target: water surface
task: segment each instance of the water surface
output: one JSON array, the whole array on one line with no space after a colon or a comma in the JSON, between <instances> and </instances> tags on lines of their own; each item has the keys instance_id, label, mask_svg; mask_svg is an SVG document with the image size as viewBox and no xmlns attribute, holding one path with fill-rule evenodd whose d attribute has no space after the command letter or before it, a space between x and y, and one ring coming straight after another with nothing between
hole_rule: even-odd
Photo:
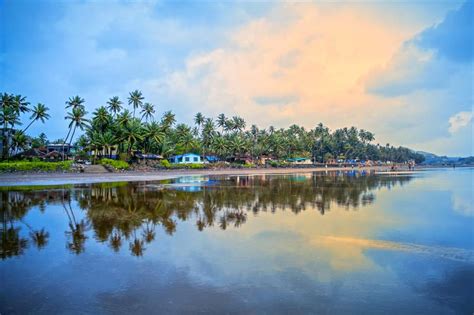
<instances>
[{"instance_id":1,"label":"water surface","mask_svg":"<svg viewBox=\"0 0 474 315\"><path fill-rule=\"evenodd\" d=\"M393 175L379 175L355 172L337 172L284 175L232 176L196 176L157 182L116 183L44 187L13 187L0 189L0 313L195 313L200 312L219 313L418 314L472 314L474 308L473 169L460 169Z\"/></svg>"}]
</instances>

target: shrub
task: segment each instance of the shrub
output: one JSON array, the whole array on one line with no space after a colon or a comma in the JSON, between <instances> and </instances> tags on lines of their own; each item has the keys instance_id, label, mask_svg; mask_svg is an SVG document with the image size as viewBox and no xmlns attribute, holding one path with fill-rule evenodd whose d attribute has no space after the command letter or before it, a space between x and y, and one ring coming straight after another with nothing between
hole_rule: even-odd
<instances>
[{"instance_id":1,"label":"shrub","mask_svg":"<svg viewBox=\"0 0 474 315\"><path fill-rule=\"evenodd\" d=\"M169 161L164 159L165 160L161 160L160 162L160 166L166 168L167 168L167 169L172 167L170 162Z\"/></svg>"},{"instance_id":2,"label":"shrub","mask_svg":"<svg viewBox=\"0 0 474 315\"><path fill-rule=\"evenodd\" d=\"M28 171L43 171L47 172L56 171L65 171L70 170L71 166L73 162L71 161L52 162L38 161L17 161L13 162L0 162L0 172Z\"/></svg>"},{"instance_id":3,"label":"shrub","mask_svg":"<svg viewBox=\"0 0 474 315\"><path fill-rule=\"evenodd\" d=\"M269 162L270 166L275 167L286 167L290 164L284 161L273 161L273 160Z\"/></svg>"},{"instance_id":4,"label":"shrub","mask_svg":"<svg viewBox=\"0 0 474 315\"><path fill-rule=\"evenodd\" d=\"M253 163L246 163L242 166L245 168L254 168L257 166Z\"/></svg>"},{"instance_id":5,"label":"shrub","mask_svg":"<svg viewBox=\"0 0 474 315\"><path fill-rule=\"evenodd\" d=\"M102 165L112 167L117 170L125 170L129 168L130 167L128 163L124 161L118 160L109 159L107 158L102 158L99 163Z\"/></svg>"},{"instance_id":6,"label":"shrub","mask_svg":"<svg viewBox=\"0 0 474 315\"><path fill-rule=\"evenodd\" d=\"M206 168L206 166L205 164L195 163L186 163L184 164L170 164L169 168L172 169L202 169Z\"/></svg>"},{"instance_id":7,"label":"shrub","mask_svg":"<svg viewBox=\"0 0 474 315\"><path fill-rule=\"evenodd\" d=\"M205 165L204 164L192 163L193 164L188 164L188 167L192 169L201 169L205 168Z\"/></svg>"}]
</instances>

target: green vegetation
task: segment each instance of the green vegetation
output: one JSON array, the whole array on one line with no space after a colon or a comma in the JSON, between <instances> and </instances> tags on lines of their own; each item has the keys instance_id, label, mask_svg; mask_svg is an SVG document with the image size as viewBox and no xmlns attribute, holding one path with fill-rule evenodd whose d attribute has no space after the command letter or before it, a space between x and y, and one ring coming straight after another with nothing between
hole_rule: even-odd
<instances>
[{"instance_id":1,"label":"green vegetation","mask_svg":"<svg viewBox=\"0 0 474 315\"><path fill-rule=\"evenodd\" d=\"M108 166L112 167L117 170L125 170L129 168L130 166L127 162L119 160L115 160L106 158L104 158L99 161L99 162L101 165Z\"/></svg>"},{"instance_id":2,"label":"green vegetation","mask_svg":"<svg viewBox=\"0 0 474 315\"><path fill-rule=\"evenodd\" d=\"M167 160L163 160L161 161L160 162L160 166L166 168L171 168L171 163Z\"/></svg>"},{"instance_id":3,"label":"green vegetation","mask_svg":"<svg viewBox=\"0 0 474 315\"><path fill-rule=\"evenodd\" d=\"M32 161L16 161L12 162L0 162L0 172L26 171L43 171L47 172L58 171L66 171L71 169L72 161L54 162Z\"/></svg>"},{"instance_id":4,"label":"green vegetation","mask_svg":"<svg viewBox=\"0 0 474 315\"><path fill-rule=\"evenodd\" d=\"M136 152L158 154L166 158L173 155L191 152L203 155L215 155L222 161L236 162L247 161L258 165L262 157L270 157L275 161L304 156L309 157L315 162L325 163L337 160L366 160L403 162L414 159L417 163L423 162L424 156L404 147L394 147L389 144L384 145L374 144L374 133L354 127L337 129L332 131L321 123L317 124L312 130L293 124L288 129L272 127L262 128L252 124L249 129L245 120L238 116L227 117L224 113L215 118L206 117L201 113L195 114L194 127L182 123L176 124L175 115L170 111L165 112L159 120L155 120L155 106L149 102L145 102L145 98L138 89L129 94L127 102L130 109L124 108L124 104L117 95L109 99L104 106L98 107L88 119L84 99L78 96L71 97L66 103L66 119L70 122L65 139L58 140L58 143L71 144L78 129L85 131L74 144L75 153L83 158L88 157L88 153L93 153L93 161L120 155L120 160L130 160ZM19 114L30 111L29 104L24 97L4 93L1 99L0 122L3 126L3 142L7 144L12 142L11 150L6 149L3 155L4 160L10 154L27 148L28 138L23 133L34 121L47 119L46 107L38 105L33 111L30 124L22 132L14 131L16 139L9 139L8 127L14 128L19 123ZM43 138L31 139L33 143L39 144L48 141ZM285 165L279 162L271 162L276 167ZM185 166L193 169L198 166Z\"/></svg>"}]
</instances>

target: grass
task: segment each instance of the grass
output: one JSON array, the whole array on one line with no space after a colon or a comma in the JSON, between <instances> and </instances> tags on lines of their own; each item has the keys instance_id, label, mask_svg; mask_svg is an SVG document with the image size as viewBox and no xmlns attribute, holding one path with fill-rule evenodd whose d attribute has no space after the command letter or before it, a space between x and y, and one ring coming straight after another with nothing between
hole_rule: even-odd
<instances>
[{"instance_id":1,"label":"grass","mask_svg":"<svg viewBox=\"0 0 474 315\"><path fill-rule=\"evenodd\" d=\"M61 171L66 171L71 169L72 161L51 162L37 161L12 161L10 162L0 162L0 172L4 172L27 171L42 171L46 172Z\"/></svg>"},{"instance_id":2,"label":"grass","mask_svg":"<svg viewBox=\"0 0 474 315\"><path fill-rule=\"evenodd\" d=\"M130 166L127 162L119 160L115 160L106 158L104 158L99 161L99 162L101 165L108 166L112 167L117 170L125 170L129 168Z\"/></svg>"}]
</instances>

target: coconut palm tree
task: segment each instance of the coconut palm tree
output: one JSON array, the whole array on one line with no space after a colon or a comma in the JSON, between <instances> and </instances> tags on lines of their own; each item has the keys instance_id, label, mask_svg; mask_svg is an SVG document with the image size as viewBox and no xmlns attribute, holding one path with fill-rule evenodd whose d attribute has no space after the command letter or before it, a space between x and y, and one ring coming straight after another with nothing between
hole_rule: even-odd
<instances>
[{"instance_id":1,"label":"coconut palm tree","mask_svg":"<svg viewBox=\"0 0 474 315\"><path fill-rule=\"evenodd\" d=\"M194 120L194 121L198 129L198 134L200 131L200 129L202 125L204 122L205 118L202 113L199 112L195 115Z\"/></svg>"},{"instance_id":2,"label":"coconut palm tree","mask_svg":"<svg viewBox=\"0 0 474 315\"><path fill-rule=\"evenodd\" d=\"M142 115L142 120L144 117L146 122L147 121L151 118L153 118L153 114L155 113L154 105L153 105L150 103L146 102L143 106L141 111Z\"/></svg>"},{"instance_id":3,"label":"coconut palm tree","mask_svg":"<svg viewBox=\"0 0 474 315\"><path fill-rule=\"evenodd\" d=\"M142 106L144 98L141 91L137 90L134 91L129 93L128 102L128 104L133 106L133 118L135 118L135 113L136 109Z\"/></svg>"},{"instance_id":4,"label":"coconut palm tree","mask_svg":"<svg viewBox=\"0 0 474 315\"><path fill-rule=\"evenodd\" d=\"M108 128L109 124L111 123L112 119L111 115L108 112L105 106L101 106L94 111L93 114L92 124L94 128L96 128L102 132L105 132Z\"/></svg>"},{"instance_id":5,"label":"coconut palm tree","mask_svg":"<svg viewBox=\"0 0 474 315\"><path fill-rule=\"evenodd\" d=\"M122 128L125 128L131 123L132 119L131 113L127 109L117 116L117 121L118 125Z\"/></svg>"},{"instance_id":6,"label":"coconut palm tree","mask_svg":"<svg viewBox=\"0 0 474 315\"><path fill-rule=\"evenodd\" d=\"M109 111L110 111L113 113L114 117L117 117L118 113L122 110L122 103L119 98L118 96L113 96L115 97L110 98L108 102L107 103L108 107L107 107Z\"/></svg>"},{"instance_id":7,"label":"coconut palm tree","mask_svg":"<svg viewBox=\"0 0 474 315\"><path fill-rule=\"evenodd\" d=\"M224 132L225 125L227 120L225 114L222 113L218 115L217 120L217 126L221 128L222 128L222 132Z\"/></svg>"},{"instance_id":8,"label":"coconut palm tree","mask_svg":"<svg viewBox=\"0 0 474 315\"><path fill-rule=\"evenodd\" d=\"M64 145L67 141L69 139L69 147L71 144L76 130L78 127L81 131L82 130L86 127L89 120L84 118L84 117L87 113L84 109L84 108L79 106L78 108L77 105L74 109L74 106L72 110L65 118L66 120L70 120L68 135L67 136L63 143L63 145L62 156L64 161ZM68 137L71 132L72 129L72 134L70 138Z\"/></svg>"},{"instance_id":9,"label":"coconut palm tree","mask_svg":"<svg viewBox=\"0 0 474 315\"><path fill-rule=\"evenodd\" d=\"M75 97L70 97L66 103L66 108L70 108L74 109L76 108L80 108L84 109L84 104L85 100L79 96L73 96Z\"/></svg>"},{"instance_id":10,"label":"coconut palm tree","mask_svg":"<svg viewBox=\"0 0 474 315\"><path fill-rule=\"evenodd\" d=\"M14 149L13 154L16 154L18 151L18 149L26 150L28 142L28 138L24 133L20 131L15 133L12 138L12 144L10 149Z\"/></svg>"},{"instance_id":11,"label":"coconut palm tree","mask_svg":"<svg viewBox=\"0 0 474 315\"><path fill-rule=\"evenodd\" d=\"M166 111L168 112L165 112L161 120L161 123L165 132L169 130L168 129L172 127L172 125L176 122L175 115L170 111Z\"/></svg>"},{"instance_id":12,"label":"coconut palm tree","mask_svg":"<svg viewBox=\"0 0 474 315\"><path fill-rule=\"evenodd\" d=\"M145 127L144 134L144 139L145 139L147 143L152 142L156 145L160 145L163 141L165 137L165 133L163 131L161 126L156 122L152 122Z\"/></svg>"},{"instance_id":13,"label":"coconut palm tree","mask_svg":"<svg viewBox=\"0 0 474 315\"><path fill-rule=\"evenodd\" d=\"M13 107L16 113L19 115L23 113L29 112L30 110L29 106L30 104L27 100L26 102L26 97L19 95L15 95L12 100L13 102Z\"/></svg>"},{"instance_id":14,"label":"coconut palm tree","mask_svg":"<svg viewBox=\"0 0 474 315\"><path fill-rule=\"evenodd\" d=\"M143 139L143 130L142 126L139 121L135 120L132 120L127 127L123 130L123 134L124 140L126 140L128 144L127 152L130 156L131 155L131 151L134 145Z\"/></svg>"},{"instance_id":15,"label":"coconut palm tree","mask_svg":"<svg viewBox=\"0 0 474 315\"><path fill-rule=\"evenodd\" d=\"M26 98L20 95L16 95L5 93L3 93L0 98L0 123L3 127L2 132L2 159L8 158L9 149L10 149L9 143L13 133L9 128L13 129L16 125L21 125L20 114L25 113L29 111L29 102L26 101Z\"/></svg>"},{"instance_id":16,"label":"coconut palm tree","mask_svg":"<svg viewBox=\"0 0 474 315\"><path fill-rule=\"evenodd\" d=\"M23 133L36 121L40 120L43 124L48 118L49 120L50 116L48 113L49 108L44 105L45 104L39 103L32 109L32 114L30 118L31 120L27 127L22 130Z\"/></svg>"}]
</instances>

